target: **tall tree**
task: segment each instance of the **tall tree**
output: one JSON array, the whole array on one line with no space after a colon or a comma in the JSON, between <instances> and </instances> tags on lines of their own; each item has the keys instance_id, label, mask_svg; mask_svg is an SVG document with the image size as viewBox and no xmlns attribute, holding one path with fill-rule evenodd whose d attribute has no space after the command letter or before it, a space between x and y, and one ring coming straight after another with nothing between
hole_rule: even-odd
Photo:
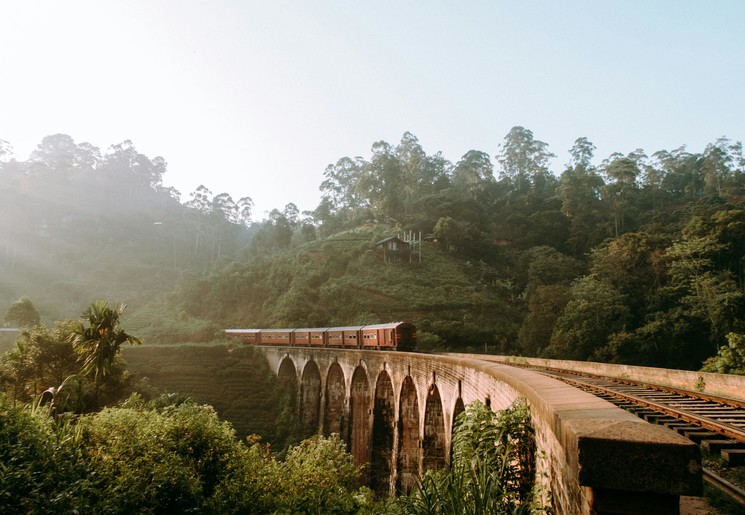
<instances>
[{"instance_id":1,"label":"tall tree","mask_svg":"<svg viewBox=\"0 0 745 515\"><path fill-rule=\"evenodd\" d=\"M40 314L29 297L22 297L11 306L6 313L5 318L6 325L11 325L13 324L21 328L29 328L40 324Z\"/></svg>"},{"instance_id":2,"label":"tall tree","mask_svg":"<svg viewBox=\"0 0 745 515\"><path fill-rule=\"evenodd\" d=\"M531 188L541 188L550 176L549 162L555 155L548 150L548 144L535 139L531 131L517 125L511 129L504 139L496 158L501 168L500 173L511 185L514 190L520 193L525 193Z\"/></svg>"},{"instance_id":3,"label":"tall tree","mask_svg":"<svg viewBox=\"0 0 745 515\"><path fill-rule=\"evenodd\" d=\"M671 151L662 150L652 154L652 167L659 176L659 182L661 190L673 198L693 198L703 193L704 185L700 155L687 152L685 145Z\"/></svg>"},{"instance_id":4,"label":"tall tree","mask_svg":"<svg viewBox=\"0 0 745 515\"><path fill-rule=\"evenodd\" d=\"M204 214L208 214L211 210L212 198L212 192L205 185L200 184L194 192L190 193L191 200L185 203L186 206Z\"/></svg>"},{"instance_id":5,"label":"tall tree","mask_svg":"<svg viewBox=\"0 0 745 515\"><path fill-rule=\"evenodd\" d=\"M571 160L568 166L581 169L586 171L594 168L592 165L592 160L594 156L594 152L596 149L595 145L585 137L581 137L576 139L572 148L570 151Z\"/></svg>"},{"instance_id":6,"label":"tall tree","mask_svg":"<svg viewBox=\"0 0 745 515\"><path fill-rule=\"evenodd\" d=\"M237 203L238 213L238 218L239 222L246 226L249 226L251 222L251 218L254 206L253 200L250 197L246 196L240 198Z\"/></svg>"},{"instance_id":7,"label":"tall tree","mask_svg":"<svg viewBox=\"0 0 745 515\"><path fill-rule=\"evenodd\" d=\"M369 192L373 212L381 219L387 221L401 221L405 215L404 196L404 177L400 162L390 145L384 141L378 141L372 145L372 157L370 161L364 168L363 179L360 186Z\"/></svg>"},{"instance_id":8,"label":"tall tree","mask_svg":"<svg viewBox=\"0 0 745 515\"><path fill-rule=\"evenodd\" d=\"M702 156L702 169L704 176L705 192L710 193L721 194L723 185L727 181L730 171L730 166L733 160L730 154L729 141L727 138L721 137L715 143L707 145Z\"/></svg>"},{"instance_id":9,"label":"tall tree","mask_svg":"<svg viewBox=\"0 0 745 515\"><path fill-rule=\"evenodd\" d=\"M229 194L224 192L214 196L210 203L210 212L213 214L218 215L224 220L231 223L238 223L239 220L238 207Z\"/></svg>"},{"instance_id":10,"label":"tall tree","mask_svg":"<svg viewBox=\"0 0 745 515\"><path fill-rule=\"evenodd\" d=\"M469 198L478 199L494 182L493 167L489 154L479 151L469 150L455 166L452 176L452 183L455 188L465 193Z\"/></svg>"},{"instance_id":11,"label":"tall tree","mask_svg":"<svg viewBox=\"0 0 745 515\"><path fill-rule=\"evenodd\" d=\"M604 183L591 162L595 146L585 138L578 138L570 151L571 161L561 176L557 191L559 197L562 201L562 212L567 216L572 217L583 211L590 211L597 210L600 197L600 189Z\"/></svg>"},{"instance_id":12,"label":"tall tree","mask_svg":"<svg viewBox=\"0 0 745 515\"><path fill-rule=\"evenodd\" d=\"M409 132L405 132L399 144L395 149L394 153L399 165L401 172L401 200L405 214L408 215L412 210L417 198L422 192L426 191L425 186L431 184L431 179L427 180L424 175L427 168L427 156L415 135Z\"/></svg>"},{"instance_id":13,"label":"tall tree","mask_svg":"<svg viewBox=\"0 0 745 515\"><path fill-rule=\"evenodd\" d=\"M631 154L625 157L615 154L604 162L603 169L607 181L603 189L603 200L609 207L613 219L614 235L617 236L624 232L629 212L633 211L634 201L638 192L638 179L640 172L637 156Z\"/></svg>"},{"instance_id":14,"label":"tall tree","mask_svg":"<svg viewBox=\"0 0 745 515\"><path fill-rule=\"evenodd\" d=\"M67 171L72 168L76 164L78 148L71 136L64 134L56 134L44 137L42 141L31 154L30 161L35 163L39 163L45 166L50 170L57 172Z\"/></svg>"},{"instance_id":15,"label":"tall tree","mask_svg":"<svg viewBox=\"0 0 745 515\"><path fill-rule=\"evenodd\" d=\"M99 391L102 381L110 372L115 359L119 355L121 345L126 342L134 345L142 343L140 339L125 332L121 325L121 315L125 308L125 304L118 304L112 307L106 301L96 301L86 308L81 316L82 320L71 324L74 346L81 351L84 357L82 372L87 375L93 374L95 386L95 402L97 407Z\"/></svg>"},{"instance_id":16,"label":"tall tree","mask_svg":"<svg viewBox=\"0 0 745 515\"><path fill-rule=\"evenodd\" d=\"M363 171L368 164L360 157L355 158L343 157L334 164L328 165L324 172L324 180L319 187L322 193L322 205L326 207L320 211L322 222L332 216L340 216L345 224L357 218L358 213L369 205L370 199L362 184L363 178Z\"/></svg>"},{"instance_id":17,"label":"tall tree","mask_svg":"<svg viewBox=\"0 0 745 515\"><path fill-rule=\"evenodd\" d=\"M163 176L166 172L167 164L165 160L161 157L156 157L152 160L147 157L136 150L134 144L129 140L125 140L124 142L111 146L104 158L104 163L109 171L116 174L121 174L138 183L138 184L147 186L154 190L161 185Z\"/></svg>"},{"instance_id":18,"label":"tall tree","mask_svg":"<svg viewBox=\"0 0 745 515\"><path fill-rule=\"evenodd\" d=\"M605 346L610 335L622 329L628 320L629 316L626 298L610 283L593 275L588 275L577 280L571 288L571 296L563 312L558 318L551 337L550 344L542 353L547 357L555 357L563 359L584 360L590 359L596 351Z\"/></svg>"}]
</instances>

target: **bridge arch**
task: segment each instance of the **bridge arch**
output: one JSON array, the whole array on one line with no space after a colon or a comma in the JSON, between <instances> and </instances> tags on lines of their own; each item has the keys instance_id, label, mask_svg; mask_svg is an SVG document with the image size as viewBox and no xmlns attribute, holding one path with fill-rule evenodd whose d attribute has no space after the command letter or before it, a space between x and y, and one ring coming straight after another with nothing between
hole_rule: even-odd
<instances>
[{"instance_id":1,"label":"bridge arch","mask_svg":"<svg viewBox=\"0 0 745 515\"><path fill-rule=\"evenodd\" d=\"M423 440L422 443L422 466L423 472L430 470L441 470L445 468L447 464L446 459L446 443L445 424L442 401L439 390L436 384L432 383L428 390L425 407Z\"/></svg>"},{"instance_id":2,"label":"bridge arch","mask_svg":"<svg viewBox=\"0 0 745 515\"><path fill-rule=\"evenodd\" d=\"M349 403L351 427L349 433L348 448L358 466L365 466L369 464L371 459L370 444L370 388L366 370L361 364L355 368L352 378L350 388L350 399ZM369 477L369 467L365 467L362 474L361 481L366 485Z\"/></svg>"},{"instance_id":3,"label":"bridge arch","mask_svg":"<svg viewBox=\"0 0 745 515\"><path fill-rule=\"evenodd\" d=\"M420 449L420 414L418 397L415 384L411 375L407 375L404 379L401 389L399 404L398 433L397 486L397 491L402 494L407 494L416 486L420 473L421 454Z\"/></svg>"},{"instance_id":4,"label":"bridge arch","mask_svg":"<svg viewBox=\"0 0 745 515\"><path fill-rule=\"evenodd\" d=\"M277 374L279 382L285 385L293 384L297 387L297 372L294 361L288 356L285 356L282 360L279 366Z\"/></svg>"},{"instance_id":5,"label":"bridge arch","mask_svg":"<svg viewBox=\"0 0 745 515\"><path fill-rule=\"evenodd\" d=\"M299 408L300 421L306 428L315 430L318 426L319 420L321 393L321 377L319 368L315 361L311 359L306 364L303 371L300 389L300 404Z\"/></svg>"},{"instance_id":6,"label":"bridge arch","mask_svg":"<svg viewBox=\"0 0 745 515\"><path fill-rule=\"evenodd\" d=\"M325 392L325 405L323 425L323 434L328 436L332 434L338 434L344 441L346 426L345 414L346 388L344 373L338 362L333 362L330 366L326 375Z\"/></svg>"},{"instance_id":7,"label":"bridge arch","mask_svg":"<svg viewBox=\"0 0 745 515\"><path fill-rule=\"evenodd\" d=\"M370 466L370 488L379 495L390 495L394 467L394 458L393 454L395 437L395 400L393 386L390 376L386 370L382 370L377 377L374 396L371 455Z\"/></svg>"},{"instance_id":8,"label":"bridge arch","mask_svg":"<svg viewBox=\"0 0 745 515\"><path fill-rule=\"evenodd\" d=\"M298 375L294 362L289 356L285 356L282 360L277 370L278 383L283 396L285 396L289 402L289 407L295 415L297 412Z\"/></svg>"}]
</instances>

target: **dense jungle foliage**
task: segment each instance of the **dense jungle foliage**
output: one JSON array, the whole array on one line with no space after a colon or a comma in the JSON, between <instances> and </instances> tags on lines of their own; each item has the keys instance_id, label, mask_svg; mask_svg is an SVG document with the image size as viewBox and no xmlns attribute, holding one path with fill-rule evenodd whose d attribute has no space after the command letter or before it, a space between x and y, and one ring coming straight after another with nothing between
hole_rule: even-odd
<instances>
[{"instance_id":1,"label":"dense jungle foliage","mask_svg":"<svg viewBox=\"0 0 745 515\"><path fill-rule=\"evenodd\" d=\"M418 324L421 349L484 350L561 358L696 369L719 353L707 366L718 371L738 370L745 312L745 160L741 143L719 138L697 154L684 149L615 153L597 162L591 141L578 137L563 170L552 170L550 147L521 126L508 132L494 156L472 149L454 164L439 153L427 154L415 136L406 132L397 145L374 142L370 158L343 157L325 170L320 204L314 211L300 213L293 203L271 212L265 221L251 222L251 198L235 201L226 193L215 195L202 185L183 204L177 191L161 186L166 161L140 155L129 141L112 147L107 153L64 135L48 136L26 162L0 157L0 304L9 308L23 296L31 298L43 321L63 319L96 298L116 298L130 304L128 326L152 342L208 341L224 327L313 326L408 320ZM421 264L404 254L397 263L385 263L375 242L407 231L424 235Z\"/></svg>"},{"instance_id":2,"label":"dense jungle foliage","mask_svg":"<svg viewBox=\"0 0 745 515\"><path fill-rule=\"evenodd\" d=\"M243 442L237 439L231 426L218 418L211 408L190 402L172 403L143 402L135 395L122 406L79 417L75 421L54 419L42 408L0 406L0 505L6 513L357 513L374 501L370 491L357 485L357 469L338 438L314 438L290 449L282 462L271 454L267 446L254 439Z\"/></svg>"},{"instance_id":3,"label":"dense jungle foliage","mask_svg":"<svg viewBox=\"0 0 745 515\"><path fill-rule=\"evenodd\" d=\"M379 501L367 487L358 487L359 471L337 435L326 438L316 436L290 448L282 461L270 452L268 446L253 438L238 440L230 424L220 420L210 406L199 406L188 400L162 397L146 403L135 394L120 406L73 418L53 416L49 409L33 405L11 407L0 401L0 505L5 513L292 513L535 513L541 511L542 500L534 490L535 440L524 432L532 429L527 411L519 405L497 415L483 405L472 405L461 415L455 428L456 448L453 467L447 474L439 472L425 476L423 489L405 497ZM442 482L446 488L432 488Z\"/></svg>"}]
</instances>

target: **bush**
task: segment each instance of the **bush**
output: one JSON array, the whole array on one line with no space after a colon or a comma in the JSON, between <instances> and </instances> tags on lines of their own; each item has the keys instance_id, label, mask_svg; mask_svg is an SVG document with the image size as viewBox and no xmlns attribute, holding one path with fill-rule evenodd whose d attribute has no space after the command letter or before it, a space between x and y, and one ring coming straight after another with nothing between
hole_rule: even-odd
<instances>
[{"instance_id":1,"label":"bush","mask_svg":"<svg viewBox=\"0 0 745 515\"><path fill-rule=\"evenodd\" d=\"M745 375L745 335L736 333L729 333L727 336L728 344L721 347L716 356L710 357L705 361L701 371L706 372L741 375Z\"/></svg>"},{"instance_id":2,"label":"bush","mask_svg":"<svg viewBox=\"0 0 745 515\"><path fill-rule=\"evenodd\" d=\"M358 470L338 437L311 439L288 451L286 462L279 462L257 438L250 438L246 444L236 439L232 425L219 419L210 406L198 406L182 397L169 396L148 404L135 396L128 400L125 407L105 409L96 414L52 420L47 409L13 408L0 405L0 503L3 513L246 513L356 513L373 502L370 490L357 488Z\"/></svg>"},{"instance_id":3,"label":"bush","mask_svg":"<svg viewBox=\"0 0 745 515\"><path fill-rule=\"evenodd\" d=\"M425 473L418 490L407 497L400 498L395 504L396 509L405 514L435 514L466 513L481 514L504 513L531 513L544 511L534 500L535 466L536 444L528 408L524 401L518 400L509 409L496 413L480 402L471 403L458 417L453 437L453 452L451 469L446 473L439 471Z\"/></svg>"}]
</instances>

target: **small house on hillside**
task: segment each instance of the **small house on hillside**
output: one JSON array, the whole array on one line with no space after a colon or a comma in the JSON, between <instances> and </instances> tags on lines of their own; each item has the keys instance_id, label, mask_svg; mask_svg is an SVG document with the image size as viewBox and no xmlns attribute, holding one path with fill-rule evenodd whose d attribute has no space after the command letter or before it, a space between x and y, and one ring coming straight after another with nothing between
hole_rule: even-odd
<instances>
[{"instance_id":1,"label":"small house on hillside","mask_svg":"<svg viewBox=\"0 0 745 515\"><path fill-rule=\"evenodd\" d=\"M403 257L408 257L409 253L409 244L396 236L392 236L375 243L375 248L381 252L383 260L387 263L392 263Z\"/></svg>"}]
</instances>

